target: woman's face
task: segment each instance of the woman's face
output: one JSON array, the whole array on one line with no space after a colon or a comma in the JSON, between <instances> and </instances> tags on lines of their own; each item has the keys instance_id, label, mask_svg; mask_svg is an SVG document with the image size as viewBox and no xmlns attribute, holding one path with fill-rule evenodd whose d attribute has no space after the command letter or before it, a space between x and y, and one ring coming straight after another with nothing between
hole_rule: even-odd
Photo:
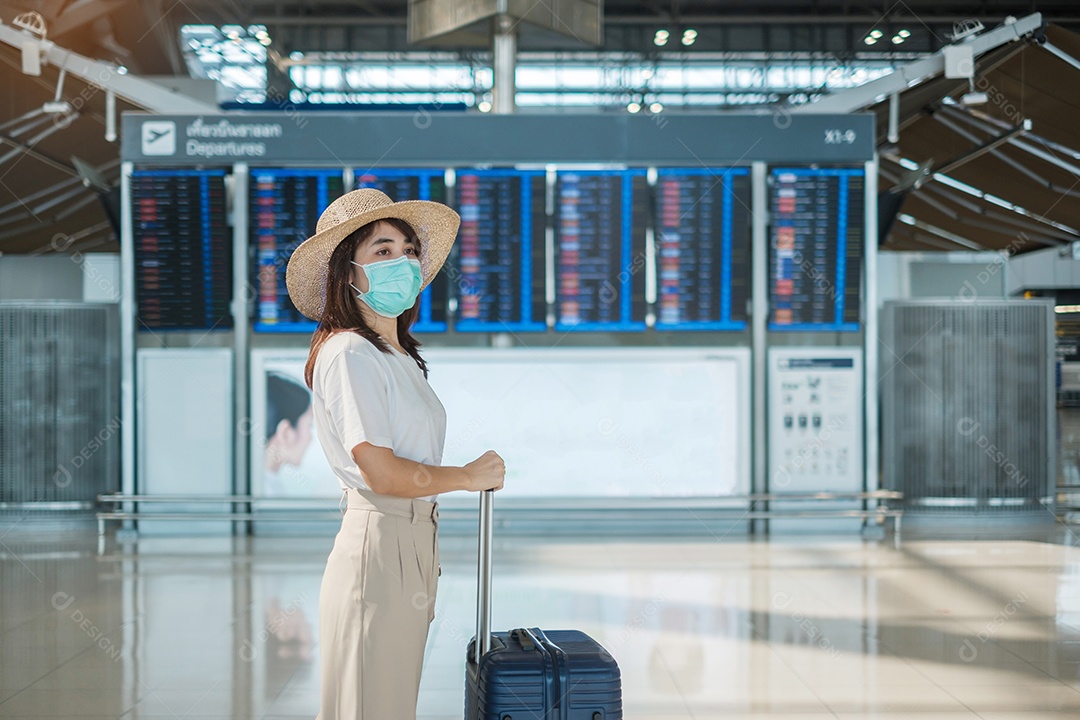
<instances>
[{"instance_id":1,"label":"woman's face","mask_svg":"<svg viewBox=\"0 0 1080 720\"><path fill-rule=\"evenodd\" d=\"M366 275L362 269L357 266L377 262L396 259L404 255L418 260L418 249L413 241L407 239L404 233L392 225L384 222L378 222L372 235L358 246L354 252L353 261L358 265L351 265L352 283L362 292L368 292L370 288Z\"/></svg>"}]
</instances>

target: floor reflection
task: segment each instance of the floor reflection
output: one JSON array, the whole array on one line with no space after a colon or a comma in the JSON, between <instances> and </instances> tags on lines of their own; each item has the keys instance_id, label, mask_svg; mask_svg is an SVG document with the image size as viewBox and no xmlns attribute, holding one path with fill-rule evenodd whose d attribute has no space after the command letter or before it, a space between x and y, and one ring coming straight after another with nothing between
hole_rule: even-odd
<instances>
[{"instance_id":1,"label":"floor reflection","mask_svg":"<svg viewBox=\"0 0 1080 720\"><path fill-rule=\"evenodd\" d=\"M791 537L765 542L652 539L575 543L508 538L498 542L493 625L577 627L600 639L621 664L627 718L832 717L1080 717L1080 553L1064 534L1058 541L913 541L894 547L852 538ZM96 556L93 534L86 531L45 543L9 534L0 548L0 717L86 717L313 718L318 709L317 594L330 539L149 539ZM420 718L461 718L465 644L475 631L474 540L444 536L440 593L428 645L419 706Z\"/></svg>"}]
</instances>

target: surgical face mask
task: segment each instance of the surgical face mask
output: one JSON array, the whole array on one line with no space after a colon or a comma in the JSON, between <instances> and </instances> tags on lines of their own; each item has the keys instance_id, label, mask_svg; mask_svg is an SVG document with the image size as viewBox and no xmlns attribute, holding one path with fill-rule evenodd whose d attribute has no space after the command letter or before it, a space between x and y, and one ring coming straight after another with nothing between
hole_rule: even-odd
<instances>
[{"instance_id":1,"label":"surgical face mask","mask_svg":"<svg viewBox=\"0 0 1080 720\"><path fill-rule=\"evenodd\" d=\"M404 255L398 258L365 264L353 263L361 268L368 280L369 292L361 292L353 283L349 284L358 293L357 297L377 313L386 317L397 317L414 305L422 283L421 266L419 260Z\"/></svg>"}]
</instances>

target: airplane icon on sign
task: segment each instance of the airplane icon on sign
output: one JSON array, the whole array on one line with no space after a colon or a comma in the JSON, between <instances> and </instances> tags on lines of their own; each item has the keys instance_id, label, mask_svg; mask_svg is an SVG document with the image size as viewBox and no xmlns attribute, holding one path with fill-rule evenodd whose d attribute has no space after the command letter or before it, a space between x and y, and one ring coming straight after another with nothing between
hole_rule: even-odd
<instances>
[{"instance_id":1,"label":"airplane icon on sign","mask_svg":"<svg viewBox=\"0 0 1080 720\"><path fill-rule=\"evenodd\" d=\"M141 128L141 143L143 155L158 156L173 155L176 151L176 127L174 121L146 121Z\"/></svg>"}]
</instances>

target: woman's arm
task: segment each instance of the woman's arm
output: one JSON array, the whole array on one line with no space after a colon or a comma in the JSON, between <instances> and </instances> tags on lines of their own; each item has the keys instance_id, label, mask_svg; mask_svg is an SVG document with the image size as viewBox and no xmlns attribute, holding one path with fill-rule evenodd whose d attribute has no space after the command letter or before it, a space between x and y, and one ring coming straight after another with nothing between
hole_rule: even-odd
<instances>
[{"instance_id":1,"label":"woman's arm","mask_svg":"<svg viewBox=\"0 0 1080 720\"><path fill-rule=\"evenodd\" d=\"M353 448L351 453L367 484L372 491L378 494L409 498L424 497L458 490L477 491L489 489L501 489L503 485L504 467L502 459L491 450L464 467L452 466L433 466L398 457L391 449L363 442Z\"/></svg>"}]
</instances>

